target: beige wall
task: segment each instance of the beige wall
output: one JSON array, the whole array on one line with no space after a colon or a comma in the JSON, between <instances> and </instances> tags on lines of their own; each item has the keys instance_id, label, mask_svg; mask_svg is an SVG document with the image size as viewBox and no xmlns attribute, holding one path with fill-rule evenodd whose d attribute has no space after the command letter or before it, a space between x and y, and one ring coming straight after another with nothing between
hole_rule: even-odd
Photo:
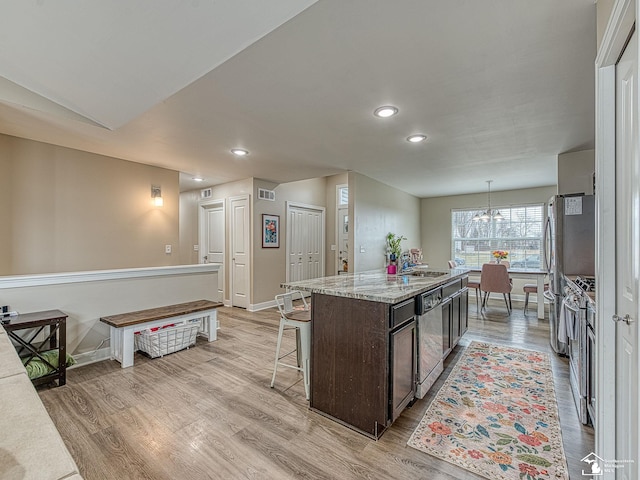
<instances>
[{"instance_id":1,"label":"beige wall","mask_svg":"<svg viewBox=\"0 0 640 480\"><path fill-rule=\"evenodd\" d=\"M12 164L10 152L10 137L0 135L0 275L8 274L11 270L11 247L13 235L12 216L11 212L12 210Z\"/></svg>"},{"instance_id":2,"label":"beige wall","mask_svg":"<svg viewBox=\"0 0 640 480\"><path fill-rule=\"evenodd\" d=\"M326 207L327 203L325 177L275 185L263 180L255 179L254 198L257 198L257 188L275 189L276 201L255 200L253 204L253 228L255 233L253 239L254 256L253 269L253 287L252 304L257 305L266 302L272 302L275 295L283 291L279 284L286 281L287 260L286 255L286 233L287 229L286 202L291 202L322 207ZM281 227L280 248L262 248L261 228L262 214L274 214L280 216ZM325 224L331 223L325 212Z\"/></svg>"},{"instance_id":3,"label":"beige wall","mask_svg":"<svg viewBox=\"0 0 640 480\"><path fill-rule=\"evenodd\" d=\"M599 49L599 47L610 16L614 6L615 0L597 0L597 8L596 12L597 18L597 45Z\"/></svg>"},{"instance_id":4,"label":"beige wall","mask_svg":"<svg viewBox=\"0 0 640 480\"><path fill-rule=\"evenodd\" d=\"M411 195L355 172L349 172L349 191L350 199L349 212L353 227L349 235L349 242L352 246L349 256L350 271L357 272L376 269L383 269L385 265L386 243L386 235L390 232L407 237L402 246L404 250L417 247L421 244L420 219L420 199Z\"/></svg>"},{"instance_id":5,"label":"beige wall","mask_svg":"<svg viewBox=\"0 0 640 480\"><path fill-rule=\"evenodd\" d=\"M558 194L568 194L583 193L589 195L594 194L593 183L593 176L595 172L595 150L586 150L583 151L561 154L557 156L558 164Z\"/></svg>"},{"instance_id":6,"label":"beige wall","mask_svg":"<svg viewBox=\"0 0 640 480\"><path fill-rule=\"evenodd\" d=\"M433 268L448 268L447 263L451 256L451 209L476 208L481 209L487 207L487 193L474 194L427 198L421 200L421 225L424 262ZM545 203L552 196L556 194L556 186L527 189L491 192L491 207L498 207L520 204Z\"/></svg>"},{"instance_id":7,"label":"beige wall","mask_svg":"<svg viewBox=\"0 0 640 480\"><path fill-rule=\"evenodd\" d=\"M260 179L249 178L241 181L233 182L212 187L212 200L224 200L228 212L229 198L236 196L249 194L251 199L251 218L253 234L252 243L250 308L260 308L263 304L273 301L275 294L283 292L279 285L286 280L286 201L323 207L327 207L327 179L319 178L277 185L271 182ZM192 211L184 213L192 218L185 221L181 225L181 242L190 237L197 239L198 223L197 217L198 203L197 196L199 192L185 192L180 196L185 203L184 208ZM262 248L261 228L262 214L280 215L281 235L279 248ZM257 191L258 187L276 191L276 201L258 200ZM225 271L225 300L229 301L230 290L228 268ZM229 225L227 220L226 245L230 244ZM325 217L327 224L335 222L335 218ZM229 249L227 249L226 265L230 265ZM184 249L184 255L191 255Z\"/></svg>"},{"instance_id":8,"label":"beige wall","mask_svg":"<svg viewBox=\"0 0 640 480\"><path fill-rule=\"evenodd\" d=\"M179 264L195 264L199 263L199 252L194 250L194 245L199 245L198 230L199 215L198 204L201 199L199 190L195 191L184 192L180 194L179 207L179 241L180 245L179 252Z\"/></svg>"},{"instance_id":9,"label":"beige wall","mask_svg":"<svg viewBox=\"0 0 640 480\"><path fill-rule=\"evenodd\" d=\"M10 261L0 263L0 274L7 275L136 267L179 265L178 207L179 199L178 172L28 140L0 135L0 156L3 160L2 170L9 169L9 177L3 178L5 184L10 184L12 189L9 202L2 202L2 223L10 225L2 247L4 258L10 257ZM161 208L152 206L150 189L152 184L161 186L165 205ZM173 245L173 254L165 254L165 245Z\"/></svg>"}]
</instances>

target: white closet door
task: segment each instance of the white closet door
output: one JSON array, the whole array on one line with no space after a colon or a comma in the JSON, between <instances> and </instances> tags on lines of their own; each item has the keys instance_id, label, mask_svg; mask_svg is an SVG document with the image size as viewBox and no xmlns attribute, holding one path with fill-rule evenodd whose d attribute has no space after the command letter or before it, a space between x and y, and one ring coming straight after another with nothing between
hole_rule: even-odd
<instances>
[{"instance_id":1,"label":"white closet door","mask_svg":"<svg viewBox=\"0 0 640 480\"><path fill-rule=\"evenodd\" d=\"M231 250L231 305L244 308L248 308L250 299L250 230L249 197L246 196L230 198Z\"/></svg>"},{"instance_id":2,"label":"white closet door","mask_svg":"<svg viewBox=\"0 0 640 480\"><path fill-rule=\"evenodd\" d=\"M324 207L305 206L287 203L287 252L288 264L287 281L299 281L324 276Z\"/></svg>"}]
</instances>

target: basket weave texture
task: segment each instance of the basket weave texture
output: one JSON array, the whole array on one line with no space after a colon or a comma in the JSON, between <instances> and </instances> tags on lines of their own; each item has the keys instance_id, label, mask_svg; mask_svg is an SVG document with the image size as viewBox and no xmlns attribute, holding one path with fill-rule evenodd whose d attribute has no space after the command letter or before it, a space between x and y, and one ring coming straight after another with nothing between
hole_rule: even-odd
<instances>
[{"instance_id":1,"label":"basket weave texture","mask_svg":"<svg viewBox=\"0 0 640 480\"><path fill-rule=\"evenodd\" d=\"M199 323L189 323L184 325L178 325L154 331L143 330L135 335L135 348L146 353L152 358L160 357L164 355L185 349L194 344L195 344L199 326Z\"/></svg>"}]
</instances>

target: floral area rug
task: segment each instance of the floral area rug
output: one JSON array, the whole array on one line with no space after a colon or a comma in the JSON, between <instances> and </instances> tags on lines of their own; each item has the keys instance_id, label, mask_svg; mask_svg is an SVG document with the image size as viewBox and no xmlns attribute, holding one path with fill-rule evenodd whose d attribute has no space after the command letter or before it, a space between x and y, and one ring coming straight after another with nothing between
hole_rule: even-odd
<instances>
[{"instance_id":1,"label":"floral area rug","mask_svg":"<svg viewBox=\"0 0 640 480\"><path fill-rule=\"evenodd\" d=\"M452 370L448 378L428 408L422 420L408 441L407 445L490 479L544 480L557 479L568 480L567 466L563 448L549 355L543 353L476 342L472 342Z\"/></svg>"}]
</instances>

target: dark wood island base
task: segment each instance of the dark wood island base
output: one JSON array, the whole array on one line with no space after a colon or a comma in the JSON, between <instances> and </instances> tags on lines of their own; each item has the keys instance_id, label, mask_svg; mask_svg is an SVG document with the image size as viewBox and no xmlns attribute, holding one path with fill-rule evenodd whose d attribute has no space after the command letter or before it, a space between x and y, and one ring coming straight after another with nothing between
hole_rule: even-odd
<instances>
[{"instance_id":1,"label":"dark wood island base","mask_svg":"<svg viewBox=\"0 0 640 480\"><path fill-rule=\"evenodd\" d=\"M431 384L422 380L432 369L424 367L424 359L440 362L457 342L466 329L467 307L467 269L446 272L421 270L419 275L385 275L374 271L281 284L286 288L307 291L312 293L310 395L310 409L373 439L378 439L416 397L421 398ZM434 293L438 300L438 314L427 318L423 313L423 294ZM432 375L435 379L443 371L434 369Z\"/></svg>"},{"instance_id":2,"label":"dark wood island base","mask_svg":"<svg viewBox=\"0 0 640 480\"><path fill-rule=\"evenodd\" d=\"M378 438L388 426L388 390L389 366L388 356L389 344L389 304L320 294L313 294L312 301L311 393L310 402L311 409L373 438Z\"/></svg>"}]
</instances>

